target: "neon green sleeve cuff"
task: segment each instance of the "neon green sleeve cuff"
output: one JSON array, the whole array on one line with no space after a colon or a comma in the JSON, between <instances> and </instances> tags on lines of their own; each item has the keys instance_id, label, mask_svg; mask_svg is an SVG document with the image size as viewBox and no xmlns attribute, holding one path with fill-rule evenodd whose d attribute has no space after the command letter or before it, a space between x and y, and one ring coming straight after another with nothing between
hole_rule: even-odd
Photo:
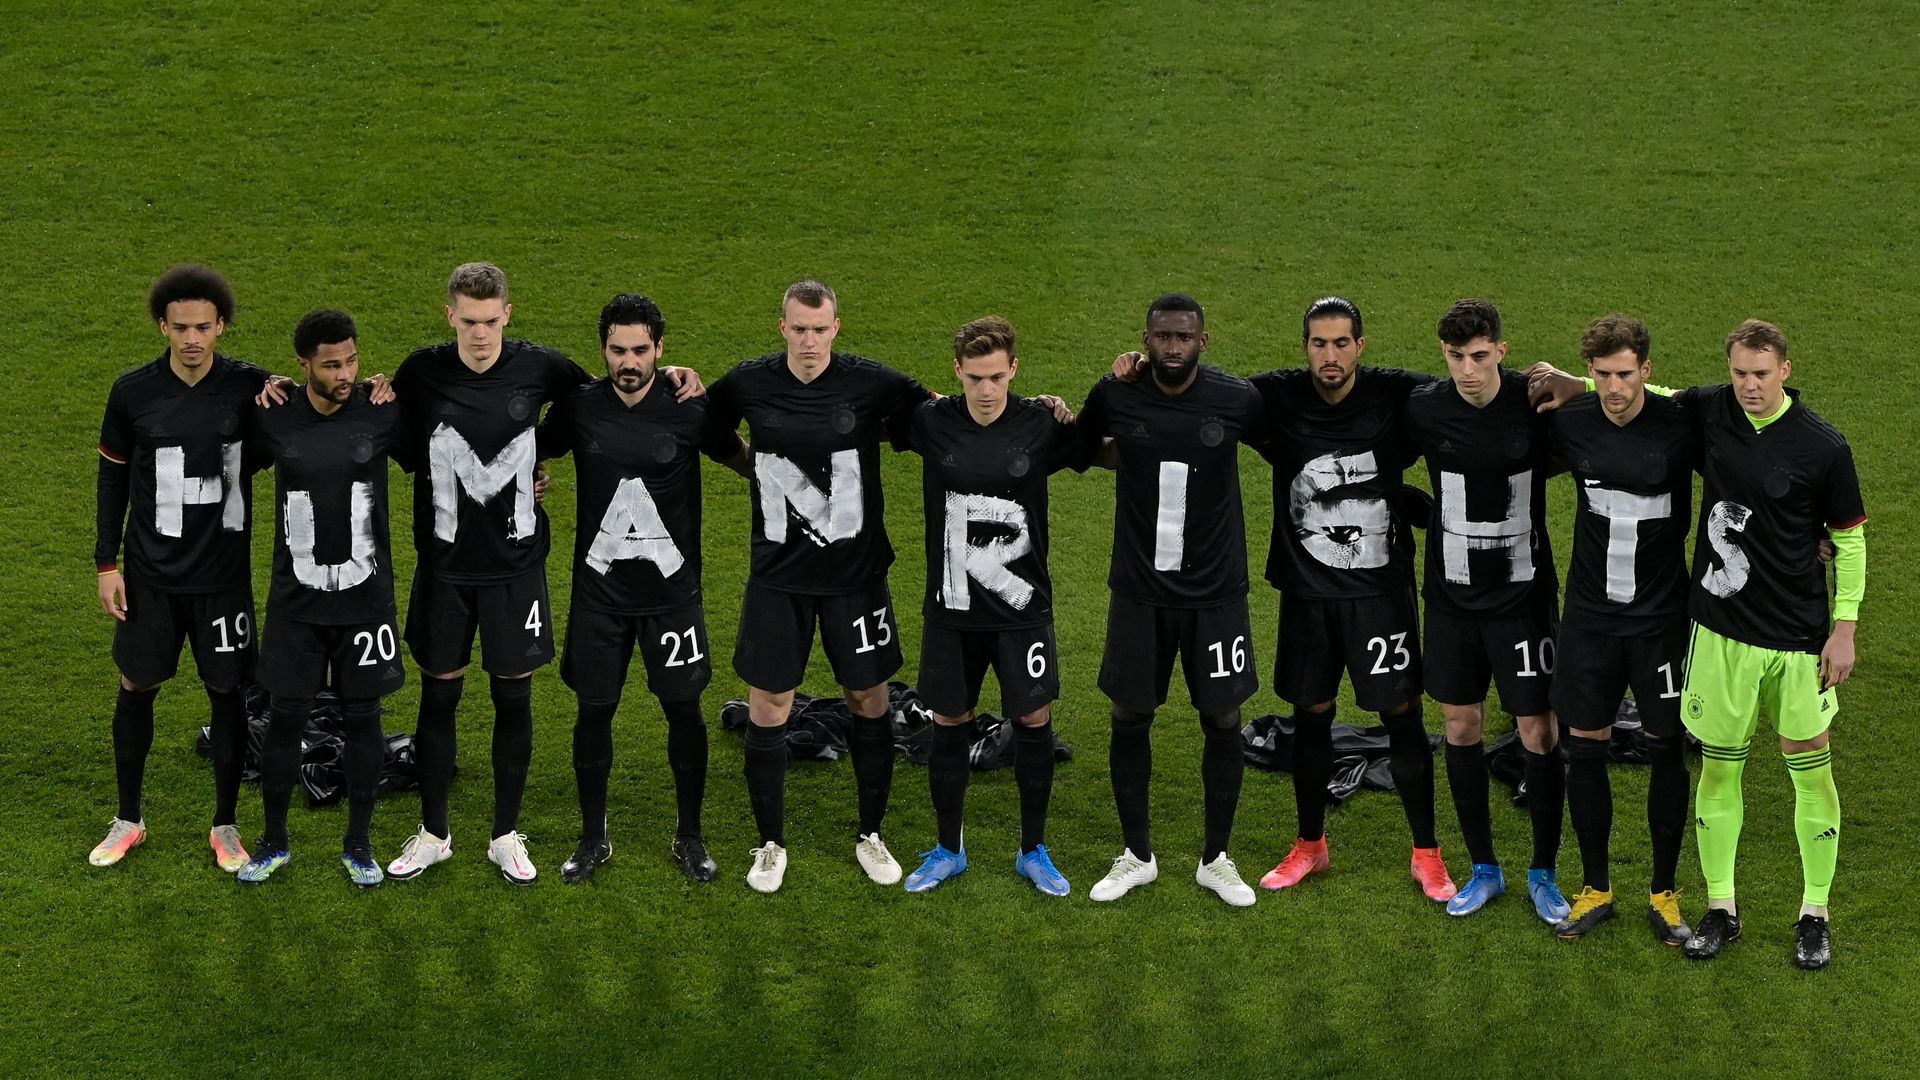
<instances>
[{"instance_id":1,"label":"neon green sleeve cuff","mask_svg":"<svg viewBox=\"0 0 1920 1080\"><path fill-rule=\"evenodd\" d=\"M1828 531L1836 550L1834 560L1836 583L1834 606L1834 619L1841 621L1857 621L1860 604L1864 598L1866 570L1866 548L1865 523L1849 529Z\"/></svg>"}]
</instances>

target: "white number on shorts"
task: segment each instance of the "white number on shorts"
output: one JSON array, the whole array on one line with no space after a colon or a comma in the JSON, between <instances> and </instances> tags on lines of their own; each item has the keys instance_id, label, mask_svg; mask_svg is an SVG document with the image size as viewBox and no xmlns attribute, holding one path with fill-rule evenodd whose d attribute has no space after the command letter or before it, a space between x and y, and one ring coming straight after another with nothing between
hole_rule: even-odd
<instances>
[{"instance_id":1,"label":"white number on shorts","mask_svg":"<svg viewBox=\"0 0 1920 1080\"><path fill-rule=\"evenodd\" d=\"M1517 674L1522 677L1532 677L1542 674L1551 675L1554 668L1554 640L1550 637L1539 640L1537 653L1539 664L1539 670L1534 669L1532 643L1524 640L1515 644L1514 649L1521 654L1521 666Z\"/></svg>"},{"instance_id":2,"label":"white number on shorts","mask_svg":"<svg viewBox=\"0 0 1920 1080\"><path fill-rule=\"evenodd\" d=\"M1047 666L1044 651L1044 641L1035 641L1030 647L1026 655L1026 667L1028 675L1032 678L1038 679L1046 674Z\"/></svg>"},{"instance_id":3,"label":"white number on shorts","mask_svg":"<svg viewBox=\"0 0 1920 1080\"><path fill-rule=\"evenodd\" d=\"M540 603L537 599L532 605L523 628L531 630L536 638L540 635L544 627L540 609Z\"/></svg>"},{"instance_id":4,"label":"white number on shorts","mask_svg":"<svg viewBox=\"0 0 1920 1080\"><path fill-rule=\"evenodd\" d=\"M376 662L375 655L377 649L379 660L392 661L397 654L397 646L392 627L382 623L375 632L361 631L354 635L353 644L363 648L363 654L358 662L358 666L371 666Z\"/></svg>"},{"instance_id":5,"label":"white number on shorts","mask_svg":"<svg viewBox=\"0 0 1920 1080\"><path fill-rule=\"evenodd\" d=\"M690 626L683 632L670 632L661 636L658 643L671 646L670 656L663 666L667 667L682 666L695 663L706 658L699 648L695 626ZM683 660L680 656L680 645L684 639L689 655Z\"/></svg>"},{"instance_id":6,"label":"white number on shorts","mask_svg":"<svg viewBox=\"0 0 1920 1080\"><path fill-rule=\"evenodd\" d=\"M226 653L238 651L247 647L251 631L250 618L247 612L243 611L232 616L230 621L227 617L220 617L210 621L210 625L218 632L220 640L214 651L218 653ZM231 636L229 630L231 624Z\"/></svg>"},{"instance_id":7,"label":"white number on shorts","mask_svg":"<svg viewBox=\"0 0 1920 1080\"><path fill-rule=\"evenodd\" d=\"M853 625L860 637L862 644L854 651L858 654L874 651L877 647L887 645L893 641L893 630L887 618L888 612L886 608L882 608L871 613L879 637L877 642L870 640L867 624L867 616L863 616L853 621Z\"/></svg>"},{"instance_id":8,"label":"white number on shorts","mask_svg":"<svg viewBox=\"0 0 1920 1080\"><path fill-rule=\"evenodd\" d=\"M1680 691L1675 687L1671 662L1659 666L1658 670L1662 674L1667 690L1659 696L1663 699L1676 698L1680 695Z\"/></svg>"},{"instance_id":9,"label":"white number on shorts","mask_svg":"<svg viewBox=\"0 0 1920 1080\"><path fill-rule=\"evenodd\" d=\"M1245 636L1236 636L1230 646L1231 672L1227 666L1230 651L1224 642L1214 642L1208 648L1213 653L1215 661L1215 670L1209 673L1210 678L1223 678L1233 674L1244 672L1246 663Z\"/></svg>"},{"instance_id":10,"label":"white number on shorts","mask_svg":"<svg viewBox=\"0 0 1920 1080\"><path fill-rule=\"evenodd\" d=\"M1377 649L1378 653L1370 673L1376 675L1390 674L1391 672L1404 670L1410 666L1411 656L1405 646L1406 632L1392 634L1390 639L1386 637L1373 637L1366 643L1369 650ZM1397 662L1388 665L1388 653L1389 640L1394 648L1392 654Z\"/></svg>"}]
</instances>

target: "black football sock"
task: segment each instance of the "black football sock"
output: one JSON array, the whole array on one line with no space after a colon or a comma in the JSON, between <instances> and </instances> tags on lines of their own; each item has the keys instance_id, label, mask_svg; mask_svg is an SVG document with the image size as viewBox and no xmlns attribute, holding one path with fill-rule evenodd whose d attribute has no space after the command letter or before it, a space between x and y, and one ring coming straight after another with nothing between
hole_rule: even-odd
<instances>
[{"instance_id":1,"label":"black football sock","mask_svg":"<svg viewBox=\"0 0 1920 1080\"><path fill-rule=\"evenodd\" d=\"M1647 809L1652 853L1649 893L1672 891L1675 887L1677 869L1688 814L1689 778L1679 739L1649 737L1646 741L1651 770Z\"/></svg>"},{"instance_id":2,"label":"black football sock","mask_svg":"<svg viewBox=\"0 0 1920 1080\"><path fill-rule=\"evenodd\" d=\"M1481 742L1460 746L1450 742L1446 746L1449 787L1465 845L1474 864L1497 865L1493 844L1491 817L1489 802L1489 775Z\"/></svg>"},{"instance_id":3,"label":"black football sock","mask_svg":"<svg viewBox=\"0 0 1920 1080\"><path fill-rule=\"evenodd\" d=\"M1201 716L1204 735L1202 765L1204 816L1203 863L1209 863L1225 852L1230 840L1244 775L1244 745L1240 732L1240 713L1236 709L1228 714Z\"/></svg>"},{"instance_id":4,"label":"black football sock","mask_svg":"<svg viewBox=\"0 0 1920 1080\"><path fill-rule=\"evenodd\" d=\"M351 698L341 703L345 779L347 788L348 818L343 847L371 849L369 831L385 766L386 742L380 726L381 704L378 698Z\"/></svg>"},{"instance_id":5,"label":"black football sock","mask_svg":"<svg viewBox=\"0 0 1920 1080\"><path fill-rule=\"evenodd\" d=\"M932 735L928 768L929 786L937 823L938 843L949 851L961 852L965 795L968 784L970 767L969 757L971 726L967 724L945 725L935 723Z\"/></svg>"},{"instance_id":6,"label":"black football sock","mask_svg":"<svg viewBox=\"0 0 1920 1080\"><path fill-rule=\"evenodd\" d=\"M464 685L464 677L446 679L423 677L417 729L414 738L416 761L419 770L422 824L428 833L443 840L449 838L448 803L456 756L456 716Z\"/></svg>"},{"instance_id":7,"label":"black football sock","mask_svg":"<svg viewBox=\"0 0 1920 1080\"><path fill-rule=\"evenodd\" d=\"M122 685L118 691L111 727L118 802L118 816L121 820L137 823L143 820L142 798L145 766L154 737L154 702L159 689L129 690Z\"/></svg>"},{"instance_id":8,"label":"black football sock","mask_svg":"<svg viewBox=\"0 0 1920 1080\"><path fill-rule=\"evenodd\" d=\"M853 716L850 744L858 792L859 835L879 833L888 807L895 755L892 737L891 710L877 717Z\"/></svg>"},{"instance_id":9,"label":"black football sock","mask_svg":"<svg viewBox=\"0 0 1920 1080\"><path fill-rule=\"evenodd\" d=\"M264 742L260 775L264 815L262 846L271 850L288 847L287 821L292 791L296 783L301 759L301 743L312 705L312 698L286 698L277 696L272 697L268 724Z\"/></svg>"},{"instance_id":10,"label":"black football sock","mask_svg":"<svg viewBox=\"0 0 1920 1080\"><path fill-rule=\"evenodd\" d=\"M590 701L579 699L576 723L573 734L572 755L582 819L581 839L596 843L606 841L607 796L613 753L613 723L618 701Z\"/></svg>"},{"instance_id":11,"label":"black football sock","mask_svg":"<svg viewBox=\"0 0 1920 1080\"><path fill-rule=\"evenodd\" d=\"M1561 842L1565 803L1565 770L1559 749L1555 748L1543 754L1526 751L1526 784L1533 839L1532 869L1555 870Z\"/></svg>"},{"instance_id":12,"label":"black football sock","mask_svg":"<svg viewBox=\"0 0 1920 1080\"><path fill-rule=\"evenodd\" d=\"M1433 754L1420 710L1416 708L1397 715L1380 714L1383 725L1388 729L1390 769L1409 826L1413 847L1428 849L1437 847Z\"/></svg>"},{"instance_id":13,"label":"black football sock","mask_svg":"<svg viewBox=\"0 0 1920 1080\"><path fill-rule=\"evenodd\" d=\"M1297 707L1294 712L1293 775L1299 838L1310 842L1323 839L1333 760L1331 731L1335 709L1315 715Z\"/></svg>"},{"instance_id":14,"label":"black football sock","mask_svg":"<svg viewBox=\"0 0 1920 1080\"><path fill-rule=\"evenodd\" d=\"M235 824L238 794L245 763L248 722L244 699L238 691L217 691L209 687L207 691L211 710L209 733L215 784L215 807L212 825L217 827Z\"/></svg>"},{"instance_id":15,"label":"black football sock","mask_svg":"<svg viewBox=\"0 0 1920 1080\"><path fill-rule=\"evenodd\" d=\"M676 806L676 836L699 836L702 832L702 813L709 755L708 733L698 698L661 703L667 722L667 758L675 784Z\"/></svg>"},{"instance_id":16,"label":"black football sock","mask_svg":"<svg viewBox=\"0 0 1920 1080\"><path fill-rule=\"evenodd\" d=\"M745 732L744 765L746 784L761 843L774 843L784 847L784 787L788 761L787 724L764 726L750 723Z\"/></svg>"},{"instance_id":17,"label":"black football sock","mask_svg":"<svg viewBox=\"0 0 1920 1080\"><path fill-rule=\"evenodd\" d=\"M1055 769L1054 730L1050 717L1048 722L1035 726L1020 725L1016 731L1014 774L1020 797L1021 836L1020 849L1022 854L1029 853L1044 842L1048 810Z\"/></svg>"},{"instance_id":18,"label":"black football sock","mask_svg":"<svg viewBox=\"0 0 1920 1080\"><path fill-rule=\"evenodd\" d=\"M1150 735L1153 714L1128 713L1116 707L1114 711L1110 744L1110 777L1125 847L1143 862L1152 858L1149 818L1149 795L1152 758Z\"/></svg>"},{"instance_id":19,"label":"black football sock","mask_svg":"<svg viewBox=\"0 0 1920 1080\"><path fill-rule=\"evenodd\" d=\"M1585 885L1601 891L1610 890L1609 841L1613 818L1613 799L1607 769L1610 739L1588 738L1572 732L1564 741L1567 755L1566 792L1567 811L1579 845ZM1528 784L1530 793L1534 784L1530 775Z\"/></svg>"},{"instance_id":20,"label":"black football sock","mask_svg":"<svg viewBox=\"0 0 1920 1080\"><path fill-rule=\"evenodd\" d=\"M533 735L533 722L531 706L532 678L508 679L489 675L489 688L495 711L492 750L495 795L492 837L499 837L516 831L531 758Z\"/></svg>"}]
</instances>

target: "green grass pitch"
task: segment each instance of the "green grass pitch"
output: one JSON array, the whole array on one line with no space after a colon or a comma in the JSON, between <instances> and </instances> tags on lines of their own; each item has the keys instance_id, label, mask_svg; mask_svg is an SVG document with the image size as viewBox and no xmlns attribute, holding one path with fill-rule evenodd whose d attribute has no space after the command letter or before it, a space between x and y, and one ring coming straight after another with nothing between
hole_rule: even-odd
<instances>
[{"instance_id":1,"label":"green grass pitch","mask_svg":"<svg viewBox=\"0 0 1920 1080\"><path fill-rule=\"evenodd\" d=\"M1913 328L1920 323L1912 197L1920 187L1920 15L1910 3L1331 5L734 5L88 4L15 0L0 39L0 242L10 331L0 352L5 606L0 656L0 1070L10 1075L411 1073L1313 1075L1893 1075L1919 1051L1920 947L1911 923L1916 698ZM1457 296L1490 296L1507 316L1515 361L1568 360L1589 317L1626 309L1653 326L1656 380L1678 385L1723 379L1720 337L1749 314L1780 322L1795 343L1794 384L1852 439L1873 521L1858 675L1842 692L1836 756L1847 830L1834 899L1835 965L1810 977L1787 964L1800 880L1785 774L1764 734L1753 758L1740 883L1748 937L1715 965L1689 966L1635 922L1646 857L1639 773L1617 769L1616 861L1627 918L1583 943L1556 941L1515 895L1470 920L1449 920L1408 883L1397 800L1365 795L1332 815L1333 873L1235 912L1190 884L1199 836L1198 731L1180 690L1160 717L1154 798L1164 880L1112 907L1084 899L1119 846L1105 765L1106 704L1096 689L1112 496L1108 475L1058 478L1053 518L1064 690L1058 724L1080 759L1059 771L1051 841L1076 896L1049 902L1010 874L1018 818L1010 774L981 776L969 796L972 871L925 898L870 886L853 863L851 767L798 765L790 778L792 870L776 897L743 887L752 831L735 738L715 732L706 826L724 878L689 888L665 855L672 803L661 720L637 687L623 706L613 787L615 862L587 889L556 880L577 828L568 743L574 701L551 669L536 677L536 752L524 822L543 880L515 891L484 861L488 713L482 684L469 684L452 818L459 857L419 881L356 893L333 862L342 811L294 811L295 862L263 889L240 889L213 868L205 846L209 776L190 748L205 698L186 677L164 690L149 778L150 843L115 871L84 862L111 812L109 624L89 590L95 431L110 380L158 351L143 291L171 262L207 260L232 276L242 305L225 350L287 372L292 322L314 305L352 310L374 371L446 333L438 309L448 268L481 257L512 275L517 332L596 366L593 318L615 290L648 291L668 312L667 357L708 375L773 346L780 288L818 274L843 296L842 343L950 389L949 336L961 321L1000 311L1022 331L1020 391L1081 399L1161 290L1189 290L1209 307L1213 362L1242 374L1298 363L1297 317L1309 299L1336 290L1364 305L1372 361L1440 371L1433 320ZM729 650L745 568L745 485L709 468L705 577L716 652ZM887 462L896 597L911 658L922 581L916 459ZM1233 850L1253 876L1279 858L1293 835L1289 780L1250 772ZM923 772L902 765L887 834L903 860L933 837ZM1260 567L1270 518L1269 470L1245 455L1249 558ZM373 839L389 858L418 819L408 796L381 806ZM1256 658L1270 669L1275 594L1255 581ZM561 553L574 533L568 463L549 501ZM1503 805L1494 818L1502 850L1518 858L1527 823ZM409 580L405 482L395 483L396 554ZM1690 843L1680 874L1690 918L1705 898ZM390 700L388 730L411 730L418 685ZM1466 864L1442 786L1441 836L1457 876ZM1555 482L1556 543L1565 559L1570 490ZM722 662L708 710L743 691ZM549 574L563 608L569 563L556 555ZM260 813L250 787L240 817L250 840ZM271 512L255 535L262 582ZM1569 833L1562 877L1580 876Z\"/></svg>"}]
</instances>

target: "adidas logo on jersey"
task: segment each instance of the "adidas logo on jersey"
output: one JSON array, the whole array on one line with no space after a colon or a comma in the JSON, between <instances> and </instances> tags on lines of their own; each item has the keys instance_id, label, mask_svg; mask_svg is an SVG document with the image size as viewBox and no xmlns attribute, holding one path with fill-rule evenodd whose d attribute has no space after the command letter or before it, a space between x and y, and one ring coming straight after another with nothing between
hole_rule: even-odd
<instances>
[{"instance_id":1,"label":"adidas logo on jersey","mask_svg":"<svg viewBox=\"0 0 1920 1080\"><path fill-rule=\"evenodd\" d=\"M941 461L942 465L948 467L954 467L956 463L955 459L951 453L942 454Z\"/></svg>"},{"instance_id":2,"label":"adidas logo on jersey","mask_svg":"<svg viewBox=\"0 0 1920 1080\"><path fill-rule=\"evenodd\" d=\"M1130 435L1135 438L1146 438L1148 434L1144 424L1136 422L1133 427Z\"/></svg>"},{"instance_id":3,"label":"adidas logo on jersey","mask_svg":"<svg viewBox=\"0 0 1920 1080\"><path fill-rule=\"evenodd\" d=\"M542 651L539 645L536 644L529 647L525 654L527 656L540 656Z\"/></svg>"},{"instance_id":4,"label":"adidas logo on jersey","mask_svg":"<svg viewBox=\"0 0 1920 1080\"><path fill-rule=\"evenodd\" d=\"M396 666L390 665L382 671L382 678L388 678L388 679L400 677L401 673Z\"/></svg>"}]
</instances>

